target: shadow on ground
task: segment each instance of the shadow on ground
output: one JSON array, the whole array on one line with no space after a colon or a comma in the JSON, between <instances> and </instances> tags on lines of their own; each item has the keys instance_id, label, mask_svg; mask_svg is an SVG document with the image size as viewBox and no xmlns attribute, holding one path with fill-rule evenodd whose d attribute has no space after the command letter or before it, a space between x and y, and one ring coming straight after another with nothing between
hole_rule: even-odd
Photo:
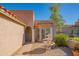
<instances>
[{"instance_id":1,"label":"shadow on ground","mask_svg":"<svg viewBox=\"0 0 79 59\"><path fill-rule=\"evenodd\" d=\"M63 56L73 56L72 51L70 48L66 47L58 47L53 49L59 49L66 54Z\"/></svg>"},{"instance_id":2,"label":"shadow on ground","mask_svg":"<svg viewBox=\"0 0 79 59\"><path fill-rule=\"evenodd\" d=\"M28 55L26 54L35 55L45 55L50 56L48 55L53 56L73 56L72 53L71 49L67 47L55 47L55 48L48 50L45 48L38 48L33 50L29 52L24 52L23 55ZM47 51L47 52L46 53L46 51Z\"/></svg>"},{"instance_id":3,"label":"shadow on ground","mask_svg":"<svg viewBox=\"0 0 79 59\"><path fill-rule=\"evenodd\" d=\"M36 48L38 49L34 49L33 51L28 52L24 52L23 55L30 54L41 54L46 52L46 49L44 48Z\"/></svg>"}]
</instances>

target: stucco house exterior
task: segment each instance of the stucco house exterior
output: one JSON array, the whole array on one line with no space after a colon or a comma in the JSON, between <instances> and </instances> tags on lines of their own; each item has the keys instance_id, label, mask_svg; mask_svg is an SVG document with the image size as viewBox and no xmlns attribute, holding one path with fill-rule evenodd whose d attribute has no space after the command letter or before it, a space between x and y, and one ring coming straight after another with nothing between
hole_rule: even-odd
<instances>
[{"instance_id":1,"label":"stucco house exterior","mask_svg":"<svg viewBox=\"0 0 79 59\"><path fill-rule=\"evenodd\" d=\"M19 21L14 14L10 14L12 13L10 12L4 8L0 6L0 31L1 29L0 34L0 55L10 55L14 53L19 47L20 49L20 47L22 44L22 40L24 36L24 32L25 24L24 23Z\"/></svg>"},{"instance_id":2,"label":"stucco house exterior","mask_svg":"<svg viewBox=\"0 0 79 59\"><path fill-rule=\"evenodd\" d=\"M39 21L35 20L35 17L33 11L29 10L8 10L1 6L0 7L0 55L11 55L15 53L21 46L22 48L22 45L29 43L34 43L35 42L42 41L42 38L43 40L46 36L46 29L49 29L50 32L47 32L51 34L52 37L53 28L53 24L49 21L44 21L46 20ZM39 38L37 38L37 36L38 34Z\"/></svg>"},{"instance_id":3,"label":"stucco house exterior","mask_svg":"<svg viewBox=\"0 0 79 59\"><path fill-rule=\"evenodd\" d=\"M26 44L26 42L30 43L28 42L33 42L34 40L34 24L33 26L34 20L34 14L32 10L11 10L11 12L12 12L19 18L21 18L19 20L24 23L26 24L25 33L25 39L23 44Z\"/></svg>"}]
</instances>

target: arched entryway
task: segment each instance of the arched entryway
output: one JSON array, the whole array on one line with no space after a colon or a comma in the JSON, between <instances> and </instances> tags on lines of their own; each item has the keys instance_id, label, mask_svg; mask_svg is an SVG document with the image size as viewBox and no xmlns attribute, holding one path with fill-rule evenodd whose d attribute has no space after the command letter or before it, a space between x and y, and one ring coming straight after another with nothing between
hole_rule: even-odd
<instances>
[{"instance_id":1,"label":"arched entryway","mask_svg":"<svg viewBox=\"0 0 79 59\"><path fill-rule=\"evenodd\" d=\"M27 28L26 26L25 33L25 44L28 43L32 42L32 30L30 26L28 26Z\"/></svg>"}]
</instances>

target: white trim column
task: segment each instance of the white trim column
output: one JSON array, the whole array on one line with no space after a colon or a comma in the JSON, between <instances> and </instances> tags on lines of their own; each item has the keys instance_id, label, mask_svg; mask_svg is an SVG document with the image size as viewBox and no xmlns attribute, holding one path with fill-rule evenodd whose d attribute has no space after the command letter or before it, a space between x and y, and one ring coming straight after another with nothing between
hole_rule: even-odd
<instances>
[{"instance_id":1,"label":"white trim column","mask_svg":"<svg viewBox=\"0 0 79 59\"><path fill-rule=\"evenodd\" d=\"M32 43L36 42L35 41L35 32L34 34L35 31L33 27L32 29Z\"/></svg>"},{"instance_id":2,"label":"white trim column","mask_svg":"<svg viewBox=\"0 0 79 59\"><path fill-rule=\"evenodd\" d=\"M46 39L46 28L44 28L45 32L44 34Z\"/></svg>"},{"instance_id":3,"label":"white trim column","mask_svg":"<svg viewBox=\"0 0 79 59\"><path fill-rule=\"evenodd\" d=\"M50 28L51 40L53 40L53 28L52 27Z\"/></svg>"},{"instance_id":4,"label":"white trim column","mask_svg":"<svg viewBox=\"0 0 79 59\"><path fill-rule=\"evenodd\" d=\"M39 41L43 40L42 39L42 28L39 28Z\"/></svg>"}]
</instances>

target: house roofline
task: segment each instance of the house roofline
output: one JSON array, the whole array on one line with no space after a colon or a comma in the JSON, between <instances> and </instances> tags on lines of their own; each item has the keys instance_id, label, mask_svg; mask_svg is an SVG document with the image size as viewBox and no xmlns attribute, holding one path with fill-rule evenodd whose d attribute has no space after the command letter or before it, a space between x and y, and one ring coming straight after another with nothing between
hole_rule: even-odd
<instances>
[{"instance_id":1,"label":"house roofline","mask_svg":"<svg viewBox=\"0 0 79 59\"><path fill-rule=\"evenodd\" d=\"M14 21L24 26L26 26L26 24L18 20L17 16L15 14L1 6L0 7L0 13L10 18Z\"/></svg>"}]
</instances>

